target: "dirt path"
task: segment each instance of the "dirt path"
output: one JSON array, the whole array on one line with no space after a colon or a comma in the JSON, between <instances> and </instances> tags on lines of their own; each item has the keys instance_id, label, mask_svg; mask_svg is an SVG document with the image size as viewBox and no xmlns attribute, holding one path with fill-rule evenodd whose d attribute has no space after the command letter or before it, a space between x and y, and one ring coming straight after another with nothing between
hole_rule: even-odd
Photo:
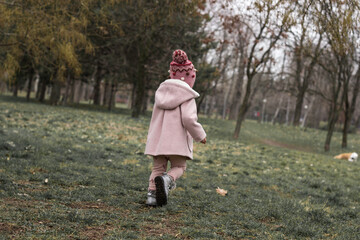
<instances>
[{"instance_id":1,"label":"dirt path","mask_svg":"<svg viewBox=\"0 0 360 240\"><path fill-rule=\"evenodd\" d=\"M314 152L313 150L308 147L305 147L294 145L289 144L275 141L274 140L266 139L258 139L258 140L260 143L272 146L285 148L295 150L306 152Z\"/></svg>"}]
</instances>

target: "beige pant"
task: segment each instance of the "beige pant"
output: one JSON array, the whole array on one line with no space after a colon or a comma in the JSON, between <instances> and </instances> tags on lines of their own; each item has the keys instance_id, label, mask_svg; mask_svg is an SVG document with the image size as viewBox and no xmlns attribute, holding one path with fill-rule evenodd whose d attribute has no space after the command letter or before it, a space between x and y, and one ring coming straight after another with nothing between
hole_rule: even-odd
<instances>
[{"instance_id":1,"label":"beige pant","mask_svg":"<svg viewBox=\"0 0 360 240\"><path fill-rule=\"evenodd\" d=\"M148 190L156 190L155 182L154 181L155 177L160 176L167 170L167 165L170 160L171 165L170 170L166 173L169 175L174 179L174 181L181 177L186 169L186 163L187 157L183 156L175 155L161 155L159 156L154 156L153 159L153 167L152 172L149 179L149 186Z\"/></svg>"}]
</instances>

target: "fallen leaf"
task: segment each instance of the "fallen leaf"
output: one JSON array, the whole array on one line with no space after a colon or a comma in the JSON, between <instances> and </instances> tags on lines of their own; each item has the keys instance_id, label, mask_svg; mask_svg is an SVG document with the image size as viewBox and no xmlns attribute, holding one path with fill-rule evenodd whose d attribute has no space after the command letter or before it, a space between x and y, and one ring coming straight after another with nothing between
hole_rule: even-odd
<instances>
[{"instance_id":1,"label":"fallen leaf","mask_svg":"<svg viewBox=\"0 0 360 240\"><path fill-rule=\"evenodd\" d=\"M217 193L223 196L227 195L228 191L220 188L218 187L216 190Z\"/></svg>"}]
</instances>

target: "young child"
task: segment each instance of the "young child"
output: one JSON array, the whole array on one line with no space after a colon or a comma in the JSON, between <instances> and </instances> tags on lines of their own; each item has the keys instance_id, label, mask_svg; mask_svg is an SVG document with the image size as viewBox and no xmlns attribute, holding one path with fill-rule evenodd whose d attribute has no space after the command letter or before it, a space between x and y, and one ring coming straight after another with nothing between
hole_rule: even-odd
<instances>
[{"instance_id":1,"label":"young child","mask_svg":"<svg viewBox=\"0 0 360 240\"><path fill-rule=\"evenodd\" d=\"M198 93L192 89L196 78L196 70L184 51L180 50L175 50L172 56L173 60L170 64L170 79L161 83L155 94L155 102L149 128L146 147L145 154L153 156L153 168L150 177L146 204L150 206L162 206L167 204L169 191L175 188L175 181L182 176L186 168L186 160L193 159L193 140L206 144L206 134L202 126L197 121L197 112L195 98L199 97ZM171 165L170 170L166 173L168 161Z\"/></svg>"}]
</instances>

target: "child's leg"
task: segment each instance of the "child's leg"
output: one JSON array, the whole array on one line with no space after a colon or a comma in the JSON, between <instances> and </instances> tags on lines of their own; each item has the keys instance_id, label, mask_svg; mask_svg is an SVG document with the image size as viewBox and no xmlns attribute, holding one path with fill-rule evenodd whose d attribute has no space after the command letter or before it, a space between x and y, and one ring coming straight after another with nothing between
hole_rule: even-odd
<instances>
[{"instance_id":1,"label":"child's leg","mask_svg":"<svg viewBox=\"0 0 360 240\"><path fill-rule=\"evenodd\" d=\"M164 156L154 156L153 159L153 167L152 172L149 179L149 186L148 190L156 190L155 182L154 181L155 177L160 176L165 172L166 172L167 166L167 158Z\"/></svg>"},{"instance_id":2,"label":"child's leg","mask_svg":"<svg viewBox=\"0 0 360 240\"><path fill-rule=\"evenodd\" d=\"M169 174L173 179L175 181L182 176L184 172L186 169L186 162L187 158L183 156L176 155L172 155L168 157L171 163L171 168L168 172L168 176Z\"/></svg>"}]
</instances>

